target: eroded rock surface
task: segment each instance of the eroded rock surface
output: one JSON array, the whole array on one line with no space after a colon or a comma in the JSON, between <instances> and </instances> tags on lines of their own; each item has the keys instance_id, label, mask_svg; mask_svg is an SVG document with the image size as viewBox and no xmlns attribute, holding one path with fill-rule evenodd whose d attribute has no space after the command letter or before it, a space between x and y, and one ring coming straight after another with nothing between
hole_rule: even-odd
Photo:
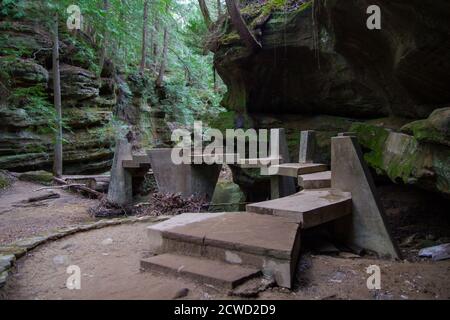
<instances>
[{"instance_id":1,"label":"eroded rock surface","mask_svg":"<svg viewBox=\"0 0 450 320\"><path fill-rule=\"evenodd\" d=\"M448 142L450 94L450 25L448 21L449 1L437 0L431 4L420 0L330 1L288 1L288 6L280 7L273 1L246 1L241 7L241 12L248 25L262 44L262 49L254 53L247 49L227 19L216 26L222 31L209 46L215 54L215 66L229 89L222 103L230 110L219 123L227 122L234 127L239 116L247 119L246 127L267 128L286 127L292 158L298 154L298 131L310 129L318 130L319 152L324 162L329 160L329 138L339 132L349 131L355 122L365 123L380 134L376 151L378 158L374 159L370 132L359 126L358 136L361 143L367 147L369 164L379 172L395 181L414 185L447 194L450 181L448 173L450 151ZM366 12L369 5L379 5L382 16L382 30L369 30L365 24L369 16ZM242 180L243 174L239 173L235 181Z\"/></svg>"}]
</instances>

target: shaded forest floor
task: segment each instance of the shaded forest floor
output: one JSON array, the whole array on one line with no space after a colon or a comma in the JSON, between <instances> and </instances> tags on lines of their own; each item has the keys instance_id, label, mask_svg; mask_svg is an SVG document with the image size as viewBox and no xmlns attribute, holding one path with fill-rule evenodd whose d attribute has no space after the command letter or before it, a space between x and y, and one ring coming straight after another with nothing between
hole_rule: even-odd
<instances>
[{"instance_id":1,"label":"shaded forest floor","mask_svg":"<svg viewBox=\"0 0 450 320\"><path fill-rule=\"evenodd\" d=\"M5 245L20 239L30 237L52 231L58 229L94 220L88 213L87 209L97 203L97 201L88 199L74 193L61 190L52 190L61 196L56 199L50 199L33 203L26 202L30 198L48 194L49 190L34 191L44 187L41 185L29 182L15 181L12 186L5 190L0 191L0 245Z\"/></svg>"},{"instance_id":2,"label":"shaded forest floor","mask_svg":"<svg viewBox=\"0 0 450 320\"><path fill-rule=\"evenodd\" d=\"M139 260L149 254L145 230L147 223L110 227L74 235L42 246L18 261L16 269L3 291L3 298L10 299L171 299L184 289L189 289L186 299L232 299L224 291L180 278L151 273L142 273L139 268ZM321 255L317 256L307 255L302 257L300 265L299 283L294 291L278 288L273 288L259 295L263 299L450 299L450 282L448 278L450 271L450 261L432 262L397 262L365 258L349 259ZM369 291L366 286L367 273L366 268L373 263L381 267L381 291ZM78 265L82 271L81 290L68 290L65 285L68 276L66 269L68 265Z\"/></svg>"},{"instance_id":3,"label":"shaded forest floor","mask_svg":"<svg viewBox=\"0 0 450 320\"><path fill-rule=\"evenodd\" d=\"M140 259L149 255L145 229L149 223L138 223L131 225L121 225L77 234L40 246L17 261L16 267L5 288L0 291L0 298L7 299L171 299L185 288L189 289L187 299L233 299L222 290L175 277L140 272L139 265ZM413 192L390 186L380 188L380 194L396 239L401 243L401 248L408 260L390 261L367 257L354 258L306 253L301 257L297 283L293 291L277 288L268 289L258 296L263 299L450 299L450 260L437 262L416 258L420 247L446 241L450 230L445 210L446 201L442 202L438 199L421 198L421 191ZM36 206L30 206L22 201L46 191L33 192L41 186L32 183L17 181L13 186L0 194L0 244L6 244L15 240L68 226L93 220L87 210L99 202L68 192L56 189L61 198L48 200ZM82 269L82 290L69 290L64 286L68 276L65 269L70 265L78 265ZM373 264L380 266L382 275L381 282L382 290L371 291L366 288L366 268Z\"/></svg>"}]
</instances>

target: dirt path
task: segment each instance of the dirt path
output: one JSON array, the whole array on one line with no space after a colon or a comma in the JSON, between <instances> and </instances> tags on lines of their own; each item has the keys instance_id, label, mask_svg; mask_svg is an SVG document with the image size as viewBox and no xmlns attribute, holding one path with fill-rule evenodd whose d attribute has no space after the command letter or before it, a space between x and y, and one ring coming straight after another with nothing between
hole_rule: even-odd
<instances>
[{"instance_id":1,"label":"dirt path","mask_svg":"<svg viewBox=\"0 0 450 320\"><path fill-rule=\"evenodd\" d=\"M42 185L27 182L17 181L7 190L3 190L0 194L0 245L7 244L19 239L29 237L49 231L93 220L88 214L87 209L95 204L97 200L90 200L76 194L60 190L53 190L61 196L59 199L50 199L30 206L22 202L28 198L42 195L49 192L49 190L33 191L42 187Z\"/></svg>"},{"instance_id":2,"label":"dirt path","mask_svg":"<svg viewBox=\"0 0 450 320\"><path fill-rule=\"evenodd\" d=\"M142 273L139 269L139 260L147 255L147 240L145 236L145 222L132 225L124 225L96 230L78 234L47 244L37 249L18 261L17 268L4 289L3 296L7 299L172 299L176 293L185 288L189 289L188 299L229 299L226 292L222 292L210 287L179 278L148 273ZM300 286L293 292L279 288L275 288L262 293L260 297L265 299L450 299L450 261L434 262L396 262L371 259L348 259L325 256L305 256L300 263ZM382 275L382 290L376 293L366 288L366 268L373 264L380 266ZM65 286L68 275L65 268L70 265L78 265L81 269L81 290L68 290Z\"/></svg>"}]
</instances>

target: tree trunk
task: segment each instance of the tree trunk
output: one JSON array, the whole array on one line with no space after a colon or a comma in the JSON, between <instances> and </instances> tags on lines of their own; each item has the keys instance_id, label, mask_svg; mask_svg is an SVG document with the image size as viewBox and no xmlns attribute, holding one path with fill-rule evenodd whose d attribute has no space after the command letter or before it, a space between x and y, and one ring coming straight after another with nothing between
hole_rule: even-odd
<instances>
[{"instance_id":1,"label":"tree trunk","mask_svg":"<svg viewBox=\"0 0 450 320\"><path fill-rule=\"evenodd\" d=\"M150 49L152 58L151 69L152 67L154 73L156 74L158 69L158 64L159 50L158 44L159 32L159 22L158 17L155 13L153 16L153 25L151 29L150 36Z\"/></svg>"},{"instance_id":2,"label":"tree trunk","mask_svg":"<svg viewBox=\"0 0 450 320\"><path fill-rule=\"evenodd\" d=\"M146 64L147 52L147 48L148 18L148 0L145 0L144 5L143 26L142 47L142 54L140 68L140 72L143 73L145 69Z\"/></svg>"},{"instance_id":3,"label":"tree trunk","mask_svg":"<svg viewBox=\"0 0 450 320\"><path fill-rule=\"evenodd\" d=\"M108 31L106 31L104 35L104 37L101 51L100 56L99 66L100 68L100 76L105 62L106 56L106 52L108 44ZM110 4L109 5L109 0L104 0L103 3L103 8L106 13L107 11L108 13Z\"/></svg>"},{"instance_id":4,"label":"tree trunk","mask_svg":"<svg viewBox=\"0 0 450 320\"><path fill-rule=\"evenodd\" d=\"M245 22L242 17L236 0L225 0L228 12L229 12L232 23L236 29L240 37L248 48L253 51L261 49L262 47L250 30L248 28Z\"/></svg>"},{"instance_id":5,"label":"tree trunk","mask_svg":"<svg viewBox=\"0 0 450 320\"><path fill-rule=\"evenodd\" d=\"M221 0L217 0L217 8L218 16L219 18L222 14Z\"/></svg>"},{"instance_id":6,"label":"tree trunk","mask_svg":"<svg viewBox=\"0 0 450 320\"><path fill-rule=\"evenodd\" d=\"M164 31L163 50L161 59L161 63L159 72L158 77L156 81L156 86L159 87L163 87L163 83L167 62L167 55L169 40L169 36L167 26L166 28L165 26Z\"/></svg>"},{"instance_id":7,"label":"tree trunk","mask_svg":"<svg viewBox=\"0 0 450 320\"><path fill-rule=\"evenodd\" d=\"M155 58L159 56L159 47L158 38L160 31L159 19L158 16L155 16L154 25L155 39L153 43L153 55Z\"/></svg>"},{"instance_id":8,"label":"tree trunk","mask_svg":"<svg viewBox=\"0 0 450 320\"><path fill-rule=\"evenodd\" d=\"M205 2L205 0L198 0L201 11L206 25L209 31L212 27L212 22L208 8Z\"/></svg>"},{"instance_id":9,"label":"tree trunk","mask_svg":"<svg viewBox=\"0 0 450 320\"><path fill-rule=\"evenodd\" d=\"M214 90L214 92L216 92L217 94L218 90L217 74L215 67L213 65L212 69L213 73Z\"/></svg>"},{"instance_id":10,"label":"tree trunk","mask_svg":"<svg viewBox=\"0 0 450 320\"><path fill-rule=\"evenodd\" d=\"M58 14L55 14L53 37L53 79L54 99L54 103L56 111L56 120L57 130L55 139L54 154L53 172L56 177L62 177L63 165L62 142L62 121L61 98L60 71L59 68L59 47L58 24Z\"/></svg>"}]
</instances>

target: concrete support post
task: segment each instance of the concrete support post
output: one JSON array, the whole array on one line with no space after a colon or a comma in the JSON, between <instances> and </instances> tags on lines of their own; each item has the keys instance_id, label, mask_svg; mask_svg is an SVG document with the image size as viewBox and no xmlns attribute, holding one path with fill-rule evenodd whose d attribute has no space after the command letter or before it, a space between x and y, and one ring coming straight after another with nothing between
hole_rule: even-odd
<instances>
[{"instance_id":1,"label":"concrete support post","mask_svg":"<svg viewBox=\"0 0 450 320\"><path fill-rule=\"evenodd\" d=\"M336 232L336 236L346 243L358 246L375 252L381 256L395 258L399 258L400 253L390 234L386 221L383 208L377 196L376 188L368 168L363 158L363 154L359 145L355 137L344 135L332 138L331 149L332 188L352 193L352 215L343 218L335 222Z\"/></svg>"},{"instance_id":2,"label":"concrete support post","mask_svg":"<svg viewBox=\"0 0 450 320\"><path fill-rule=\"evenodd\" d=\"M132 203L132 177L131 173L124 169L122 164L123 160L132 160L132 145L125 139L119 139L116 143L114 158L112 167L111 172L111 178L108 191L107 200L112 203L122 206L129 205Z\"/></svg>"},{"instance_id":3,"label":"concrete support post","mask_svg":"<svg viewBox=\"0 0 450 320\"><path fill-rule=\"evenodd\" d=\"M271 176L271 198L274 199L291 195L295 193L296 191L294 178L290 177L278 176ZM273 135L271 133L271 137L275 136L278 139L275 141L270 140L271 146L270 150L274 150L273 146L278 145L278 153L281 158L279 163L290 163L290 158L286 136L284 128L279 128L277 129L271 129L277 131L277 134ZM278 155L271 154L271 157L274 157Z\"/></svg>"},{"instance_id":4,"label":"concrete support post","mask_svg":"<svg viewBox=\"0 0 450 320\"><path fill-rule=\"evenodd\" d=\"M315 131L311 130L306 130L308 131L301 131L300 136L300 142L299 159L299 163L314 163L315 158L316 140L316 135Z\"/></svg>"}]
</instances>

